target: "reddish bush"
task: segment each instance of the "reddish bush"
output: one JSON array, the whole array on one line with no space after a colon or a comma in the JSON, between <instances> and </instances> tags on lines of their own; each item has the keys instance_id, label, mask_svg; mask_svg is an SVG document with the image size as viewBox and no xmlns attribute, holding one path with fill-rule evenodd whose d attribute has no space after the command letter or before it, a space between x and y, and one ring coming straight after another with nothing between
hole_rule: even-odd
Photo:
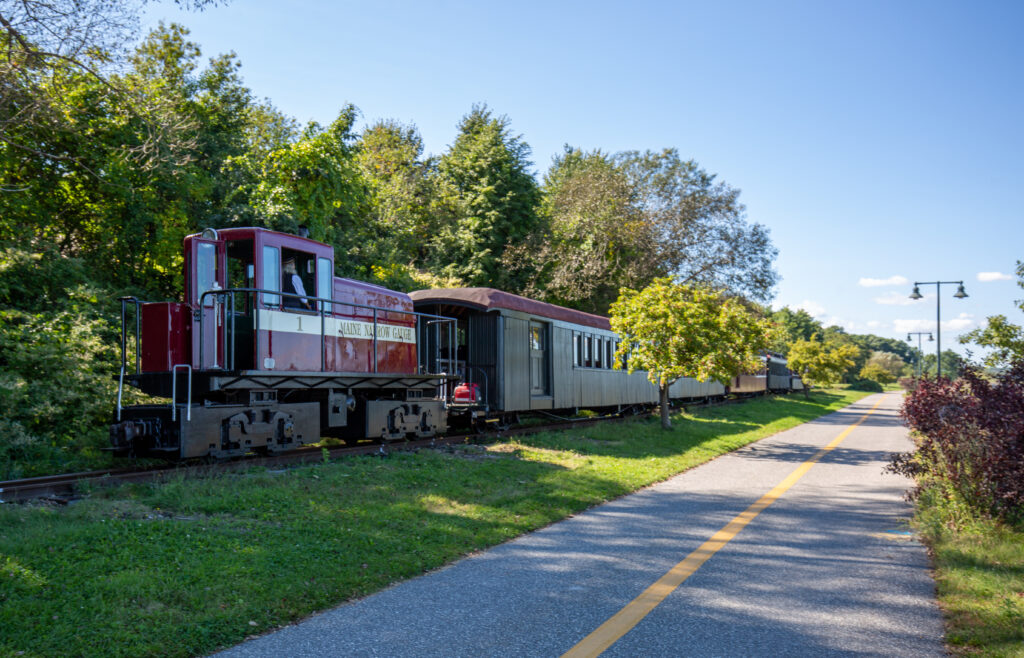
<instances>
[{"instance_id":1,"label":"reddish bush","mask_svg":"<svg viewBox=\"0 0 1024 658\"><path fill-rule=\"evenodd\" d=\"M905 390L910 391L915 389L917 384L917 379L913 377L902 377L898 379L898 385Z\"/></svg>"},{"instance_id":2,"label":"reddish bush","mask_svg":"<svg viewBox=\"0 0 1024 658\"><path fill-rule=\"evenodd\" d=\"M1005 518L1020 518L1024 513L1024 360L992 380L986 379L975 367L966 368L959 379L922 379L916 389L908 395L901 412L909 427L918 432L916 453L894 456L890 469L910 475L926 475L942 478L970 504L983 511Z\"/></svg>"}]
</instances>

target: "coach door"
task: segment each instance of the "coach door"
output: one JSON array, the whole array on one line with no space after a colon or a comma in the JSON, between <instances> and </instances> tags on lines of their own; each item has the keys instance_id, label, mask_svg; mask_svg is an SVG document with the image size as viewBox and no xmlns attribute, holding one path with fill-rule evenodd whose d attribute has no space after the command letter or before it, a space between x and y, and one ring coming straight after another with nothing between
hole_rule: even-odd
<instances>
[{"instance_id":1,"label":"coach door","mask_svg":"<svg viewBox=\"0 0 1024 658\"><path fill-rule=\"evenodd\" d=\"M214 294L203 294L209 291L224 289L224 241L207 238L205 231L202 238L194 238L191 242L189 269L190 291L189 301L196 312L193 315L193 365L198 369L223 367L224 352L223 337L223 298Z\"/></svg>"},{"instance_id":2,"label":"coach door","mask_svg":"<svg viewBox=\"0 0 1024 658\"><path fill-rule=\"evenodd\" d=\"M531 321L529 326L530 356L530 380L532 396L545 396L550 395L550 390L548 370L549 338L549 327L547 323Z\"/></svg>"}]
</instances>

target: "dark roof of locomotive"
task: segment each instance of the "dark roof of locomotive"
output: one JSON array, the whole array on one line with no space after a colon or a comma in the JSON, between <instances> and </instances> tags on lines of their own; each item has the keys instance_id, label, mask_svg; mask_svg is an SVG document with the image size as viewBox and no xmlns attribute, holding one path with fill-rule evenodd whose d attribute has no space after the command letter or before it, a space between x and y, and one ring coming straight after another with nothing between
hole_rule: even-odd
<instances>
[{"instance_id":1,"label":"dark roof of locomotive","mask_svg":"<svg viewBox=\"0 0 1024 658\"><path fill-rule=\"evenodd\" d=\"M451 288L413 291L410 296L415 303L431 303L454 304L485 311L496 310L509 310L523 312L528 314L604 330L611 330L609 319L605 317L534 300L491 288Z\"/></svg>"}]
</instances>

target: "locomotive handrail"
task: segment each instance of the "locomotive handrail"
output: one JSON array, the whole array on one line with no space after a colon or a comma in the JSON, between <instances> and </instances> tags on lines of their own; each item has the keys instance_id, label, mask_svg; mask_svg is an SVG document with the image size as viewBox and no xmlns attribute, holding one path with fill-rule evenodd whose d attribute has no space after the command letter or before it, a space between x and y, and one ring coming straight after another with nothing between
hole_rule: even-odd
<instances>
[{"instance_id":1,"label":"locomotive handrail","mask_svg":"<svg viewBox=\"0 0 1024 658\"><path fill-rule=\"evenodd\" d=\"M235 295L240 293L259 295L273 294L277 296L302 299L315 303L316 310L309 311L318 315L321 320L320 340L321 344L321 372L326 371L326 318L335 314L335 307L344 306L372 311L373 327L373 356L372 373L378 373L378 312L412 316L418 327L419 318L427 318L429 323L457 323L454 318L432 314L396 309L391 309L353 302L338 301L333 299L259 288L208 289L200 295L198 306L200 310L199 315L200 350L198 367L201 371L205 366L205 341L201 339L205 334L206 313L201 313L208 295L216 299L223 298L230 303L230 320L223 323L223 343L225 347L225 365L230 364L230 371L235 369L235 348L234 341L228 341L228 322L230 322L232 337L235 330ZM259 354L259 318L257 297L254 296L254 328L255 352ZM449 355L453 352L456 331L449 331ZM214 309L215 316L218 310L215 304ZM227 308L227 304L222 303L222 308Z\"/></svg>"},{"instance_id":2,"label":"locomotive handrail","mask_svg":"<svg viewBox=\"0 0 1024 658\"><path fill-rule=\"evenodd\" d=\"M119 372L119 380L116 412L118 421L121 420L124 378L126 370L126 345L127 339L126 322L127 306L130 301L134 305L136 325L135 330L135 374L139 374L140 364L140 347L139 343L140 325L140 300L133 296L120 297L121 307L121 362Z\"/></svg>"},{"instance_id":3,"label":"locomotive handrail","mask_svg":"<svg viewBox=\"0 0 1024 658\"><path fill-rule=\"evenodd\" d=\"M176 410L177 400L176 396L177 382L177 372L179 368L184 368L187 373L187 385L186 420L191 422L191 406L192 384L192 367L188 364L176 364L172 366L172 387L171 410L171 420L176 421Z\"/></svg>"}]
</instances>

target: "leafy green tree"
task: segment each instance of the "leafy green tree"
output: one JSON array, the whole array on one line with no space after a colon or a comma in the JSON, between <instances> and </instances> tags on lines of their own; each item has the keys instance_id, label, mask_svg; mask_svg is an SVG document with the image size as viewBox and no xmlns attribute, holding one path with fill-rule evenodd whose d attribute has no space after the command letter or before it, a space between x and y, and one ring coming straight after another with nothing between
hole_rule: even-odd
<instances>
[{"instance_id":1,"label":"leafy green tree","mask_svg":"<svg viewBox=\"0 0 1024 658\"><path fill-rule=\"evenodd\" d=\"M884 367L876 363L867 363L859 372L859 378L874 381L880 384L886 384L895 381L896 377L888 370Z\"/></svg>"},{"instance_id":2,"label":"leafy green tree","mask_svg":"<svg viewBox=\"0 0 1024 658\"><path fill-rule=\"evenodd\" d=\"M631 151L617 154L615 158L629 178L637 195L637 201L651 232L656 238L659 267L682 283L699 284L726 289L753 300L769 301L778 279L772 264L778 251L771 242L768 229L762 225L749 223L745 216L745 207L739 201L739 190L722 183L692 160L682 160L675 149L666 149L659 153Z\"/></svg>"},{"instance_id":3,"label":"leafy green tree","mask_svg":"<svg viewBox=\"0 0 1024 658\"><path fill-rule=\"evenodd\" d=\"M336 271L351 276L365 275L373 263L364 253L366 234L363 230L368 195L356 160L356 136L352 129L359 112L353 105L346 105L332 123L325 128L315 123L308 125L299 139L264 155L257 153L236 158L232 165L245 171L239 176L252 182L236 191L251 204L253 209L252 223L276 230L293 233L302 228L308 229L311 238L333 244L336 250Z\"/></svg>"},{"instance_id":4,"label":"leafy green tree","mask_svg":"<svg viewBox=\"0 0 1024 658\"><path fill-rule=\"evenodd\" d=\"M187 122L172 110L114 73L127 59L127 46L134 42L145 0L19 0L0 3L0 109L0 142L20 152L83 166L76 153L49 147L75 135L77 122L74 111L79 102L77 91L84 80L109 104L120 106L127 119L145 124L144 140L137 144L96 142L94 149L109 151L104 155L129 157L139 164L150 165L178 157ZM200 10L217 0L175 0L180 7ZM23 137L38 132L50 133L54 141L39 142ZM101 170L90 170L97 177Z\"/></svg>"},{"instance_id":5,"label":"leafy green tree","mask_svg":"<svg viewBox=\"0 0 1024 658\"><path fill-rule=\"evenodd\" d=\"M817 386L827 386L837 384L851 368L855 367L854 359L859 350L853 344L833 341L828 343L817 340L815 335L811 340L800 340L790 345L788 360L789 368L801 374L806 383Z\"/></svg>"},{"instance_id":6,"label":"leafy green tree","mask_svg":"<svg viewBox=\"0 0 1024 658\"><path fill-rule=\"evenodd\" d=\"M891 381L895 381L899 377L906 374L907 366L906 362L899 356L890 352L877 351L872 352L866 363L865 367L874 366L884 370L891 376ZM882 383L889 383L876 378L871 378Z\"/></svg>"},{"instance_id":7,"label":"leafy green tree","mask_svg":"<svg viewBox=\"0 0 1024 658\"><path fill-rule=\"evenodd\" d=\"M987 318L986 326L974 330L960 337L960 344L975 344L991 350L984 360L984 365L995 368L1001 368L1008 367L1012 362L1024 360L1024 327L1011 323L1006 316L1000 314ZM1017 284L1020 288L1024 288L1024 261L1018 261L1016 271L1018 279ZM1018 300L1016 304L1020 310L1024 312L1024 300Z\"/></svg>"},{"instance_id":8,"label":"leafy green tree","mask_svg":"<svg viewBox=\"0 0 1024 658\"><path fill-rule=\"evenodd\" d=\"M526 271L529 282L524 291L527 296L604 315L622 287L641 288L658 276L667 276L657 261L658 244L635 201L635 193L629 179L610 157L600 151L586 152L566 147L545 176L540 214L545 225L527 243L507 249L504 261L512 268Z\"/></svg>"},{"instance_id":9,"label":"leafy green tree","mask_svg":"<svg viewBox=\"0 0 1024 658\"><path fill-rule=\"evenodd\" d=\"M441 196L436 209L440 223L431 248L431 270L436 274L457 278L472 286L493 286L515 291L522 290L525 281L513 279L501 261L507 246L521 243L537 230L539 189L530 171L530 148L521 136L512 135L507 116L496 117L486 106L477 105L458 124L458 134L450 150L439 159L437 175Z\"/></svg>"},{"instance_id":10,"label":"leafy green tree","mask_svg":"<svg viewBox=\"0 0 1024 658\"><path fill-rule=\"evenodd\" d=\"M754 369L759 362L758 354L769 345L770 323L750 312L739 300L703 287L678 284L667 278L658 279L641 291L623 289L619 298L611 307L611 327L622 338L615 356L615 368L621 368L625 359L627 371L646 370L650 381L659 387L662 428L670 428L668 392L672 383L682 377L690 377L703 381L715 379L725 383L741 372Z\"/></svg>"},{"instance_id":11,"label":"leafy green tree","mask_svg":"<svg viewBox=\"0 0 1024 658\"><path fill-rule=\"evenodd\" d=\"M944 350L941 354L942 373L943 378L956 379L960 374L964 368L965 362L964 358L957 353L951 350ZM924 355L922 362L922 374L934 377L937 375L936 361L937 361L935 353L929 353Z\"/></svg>"},{"instance_id":12,"label":"leafy green tree","mask_svg":"<svg viewBox=\"0 0 1024 658\"><path fill-rule=\"evenodd\" d=\"M771 349L784 355L788 353L789 346L793 343L800 340L811 340L813 336L823 331L823 326L805 310L801 309L794 311L788 307L784 307L771 314L771 319L779 326L779 331Z\"/></svg>"},{"instance_id":13,"label":"leafy green tree","mask_svg":"<svg viewBox=\"0 0 1024 658\"><path fill-rule=\"evenodd\" d=\"M423 158L422 138L415 126L406 126L394 121L378 121L365 129L356 144L355 159L368 193L368 199L361 229L366 234L362 249L365 261L373 263L370 274L376 280L387 285L404 289L416 285L417 279L425 275L420 270L428 259L430 242L436 231L436 221L431 209L437 201L436 161Z\"/></svg>"}]
</instances>

